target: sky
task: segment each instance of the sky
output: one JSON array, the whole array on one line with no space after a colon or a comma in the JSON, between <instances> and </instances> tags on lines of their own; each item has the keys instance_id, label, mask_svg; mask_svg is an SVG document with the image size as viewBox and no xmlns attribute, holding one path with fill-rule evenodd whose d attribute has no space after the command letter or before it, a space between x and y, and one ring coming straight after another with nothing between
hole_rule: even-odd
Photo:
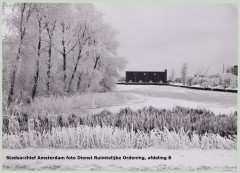
<instances>
[{"instance_id":1,"label":"sky","mask_svg":"<svg viewBox=\"0 0 240 173\"><path fill-rule=\"evenodd\" d=\"M105 22L111 25L114 29L118 31L117 38L120 44L118 51L118 55L125 58L128 62L126 71L134 70L139 71L159 71L168 70L169 77L173 69L175 73L175 77L180 77L182 64L187 63L189 76L193 75L199 71L203 73L211 74L222 73L224 64L225 68L237 64L237 29L238 21L237 16L238 10L236 4L179 4L147 3L95 3L96 8L103 13Z\"/></svg>"}]
</instances>

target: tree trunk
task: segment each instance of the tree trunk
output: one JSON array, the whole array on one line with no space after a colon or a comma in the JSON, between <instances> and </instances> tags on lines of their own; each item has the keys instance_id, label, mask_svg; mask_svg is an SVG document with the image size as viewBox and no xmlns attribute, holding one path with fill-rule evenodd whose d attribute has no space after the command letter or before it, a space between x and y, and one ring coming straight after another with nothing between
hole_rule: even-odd
<instances>
[{"instance_id":1,"label":"tree trunk","mask_svg":"<svg viewBox=\"0 0 240 173\"><path fill-rule=\"evenodd\" d=\"M51 50L52 52L51 46L51 42L50 42L48 54L49 55L48 64L47 76L47 80L46 85L47 91L46 92L48 96L50 92L50 79L51 75L50 77L51 69Z\"/></svg>"},{"instance_id":2,"label":"tree trunk","mask_svg":"<svg viewBox=\"0 0 240 173\"><path fill-rule=\"evenodd\" d=\"M74 78L75 74L76 73L79 61L81 58L82 57L81 54L83 48L89 38L89 37L85 39L83 38L85 38L86 30L86 25L85 23L85 28L82 35L82 39L84 39L84 41L82 43L81 45L80 42L79 38L77 43L79 44L79 50L76 64L75 65L74 70L70 79L68 88L67 92L69 93L70 91L72 82Z\"/></svg>"},{"instance_id":3,"label":"tree trunk","mask_svg":"<svg viewBox=\"0 0 240 173\"><path fill-rule=\"evenodd\" d=\"M66 55L67 57L66 49L65 40L65 36L64 36L66 28L65 28L66 26L64 22L61 23L62 29L62 43L61 41L62 45L62 51L61 53L63 57L63 77L64 91L66 91L66 80L67 76L66 71Z\"/></svg>"},{"instance_id":4,"label":"tree trunk","mask_svg":"<svg viewBox=\"0 0 240 173\"><path fill-rule=\"evenodd\" d=\"M41 20L42 20L41 17L38 20L38 29L39 31L38 40L37 53L36 66L34 78L34 84L32 90L32 99L36 98L34 97L36 96L38 83L39 75L40 68L39 67L39 63L41 52L41 38L42 28L41 23L42 25Z\"/></svg>"},{"instance_id":5,"label":"tree trunk","mask_svg":"<svg viewBox=\"0 0 240 173\"><path fill-rule=\"evenodd\" d=\"M76 64L75 65L74 70L71 77L68 88L68 92L67 90L68 94L70 91L72 82L74 78L75 74L76 73L79 61L81 58L81 53L82 49L80 49L79 52Z\"/></svg>"},{"instance_id":6,"label":"tree trunk","mask_svg":"<svg viewBox=\"0 0 240 173\"><path fill-rule=\"evenodd\" d=\"M100 58L100 56L97 56L96 59L94 67L94 71L96 69L98 61Z\"/></svg>"},{"instance_id":7,"label":"tree trunk","mask_svg":"<svg viewBox=\"0 0 240 173\"><path fill-rule=\"evenodd\" d=\"M13 100L14 91L15 83L16 75L18 67L18 64L15 64L13 67L11 82L9 95L8 98L7 106L9 107ZM17 55L16 59L16 63L18 63L20 59L21 47L22 47L23 37L21 37L21 40L19 46Z\"/></svg>"},{"instance_id":8,"label":"tree trunk","mask_svg":"<svg viewBox=\"0 0 240 173\"><path fill-rule=\"evenodd\" d=\"M100 58L100 56L97 56L96 59L94 66L94 71L96 69L98 61ZM88 89L90 86L91 80L90 82L89 80Z\"/></svg>"},{"instance_id":9,"label":"tree trunk","mask_svg":"<svg viewBox=\"0 0 240 173\"><path fill-rule=\"evenodd\" d=\"M13 71L12 75L11 82L10 90L8 98L7 107L9 107L12 102L13 98L14 91L15 81L16 76L17 66L15 65L13 69Z\"/></svg>"},{"instance_id":10,"label":"tree trunk","mask_svg":"<svg viewBox=\"0 0 240 173\"><path fill-rule=\"evenodd\" d=\"M63 42L63 55L62 53L63 59L63 73L64 77L63 75L64 88L64 92L66 89L66 80L67 76L66 71L66 58L67 54L66 56L66 51L64 43L64 39Z\"/></svg>"},{"instance_id":11,"label":"tree trunk","mask_svg":"<svg viewBox=\"0 0 240 173\"><path fill-rule=\"evenodd\" d=\"M81 89L80 88L81 78L83 73L80 73L78 80L77 86L77 90Z\"/></svg>"},{"instance_id":12,"label":"tree trunk","mask_svg":"<svg viewBox=\"0 0 240 173\"><path fill-rule=\"evenodd\" d=\"M39 75L39 58L36 62L36 67L34 79L34 85L32 91L32 99L34 99L36 95L37 91L37 87Z\"/></svg>"},{"instance_id":13,"label":"tree trunk","mask_svg":"<svg viewBox=\"0 0 240 173\"><path fill-rule=\"evenodd\" d=\"M56 23L56 20L54 20L54 22L52 26L52 27L51 29L48 21L45 22L45 25L48 36L49 40L48 44L49 42L48 49L49 47L48 52L48 65L47 72L46 87L46 94L49 95L50 93L50 85L51 71L52 63L51 65L52 57L52 45L53 35Z\"/></svg>"},{"instance_id":14,"label":"tree trunk","mask_svg":"<svg viewBox=\"0 0 240 173\"><path fill-rule=\"evenodd\" d=\"M9 107L13 100L14 90L15 85L16 75L18 69L18 65L20 58L21 51L24 37L26 32L26 25L25 25L23 24L24 20L24 14L26 10L26 3L22 3L21 10L21 18L19 27L20 37L20 43L19 45L17 54L16 59L16 63L13 67L11 81L9 94L8 96L7 107ZM26 24L28 23L30 16L32 12L31 10L32 10L31 4L30 3L26 18L25 23Z\"/></svg>"}]
</instances>

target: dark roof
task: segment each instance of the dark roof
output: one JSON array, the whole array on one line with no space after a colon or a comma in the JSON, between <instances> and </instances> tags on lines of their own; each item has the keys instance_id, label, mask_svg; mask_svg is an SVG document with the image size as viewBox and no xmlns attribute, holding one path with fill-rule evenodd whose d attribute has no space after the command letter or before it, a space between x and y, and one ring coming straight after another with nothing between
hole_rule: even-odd
<instances>
[{"instance_id":1,"label":"dark roof","mask_svg":"<svg viewBox=\"0 0 240 173\"><path fill-rule=\"evenodd\" d=\"M164 71L125 71L128 72L148 72L146 73L150 72L153 73L166 72Z\"/></svg>"}]
</instances>

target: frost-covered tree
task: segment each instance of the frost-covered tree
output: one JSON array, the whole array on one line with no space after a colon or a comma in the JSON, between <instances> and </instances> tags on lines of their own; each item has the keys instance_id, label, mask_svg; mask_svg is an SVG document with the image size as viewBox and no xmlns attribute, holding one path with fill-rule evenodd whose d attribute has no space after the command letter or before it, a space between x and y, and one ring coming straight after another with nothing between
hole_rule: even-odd
<instances>
[{"instance_id":1,"label":"frost-covered tree","mask_svg":"<svg viewBox=\"0 0 240 173\"><path fill-rule=\"evenodd\" d=\"M28 28L30 21L30 19L34 10L34 5L31 3L22 3L18 4L13 4L8 8L12 11L12 15L9 16L8 21L9 21L7 24L11 30L11 34L15 39L17 45L17 49L15 53L15 60L12 65L12 69L10 73L10 89L9 89L7 105L10 106L10 105L13 100L13 98L15 90L15 85L17 73L21 65L21 58L23 46L24 46L25 38L29 31Z\"/></svg>"},{"instance_id":2,"label":"frost-covered tree","mask_svg":"<svg viewBox=\"0 0 240 173\"><path fill-rule=\"evenodd\" d=\"M62 94L80 92L95 92L111 90L115 86L116 80L119 76L119 71L125 67L126 61L117 55L118 42L116 39L116 32L111 26L106 24L103 19L102 14L91 4L82 3L78 4L66 4L16 3L5 3L3 13L4 22L5 28L3 39L3 80L5 81L3 85L3 92L5 101L10 105L14 100L14 98L25 101L33 99L39 96L43 96L53 94Z\"/></svg>"},{"instance_id":3,"label":"frost-covered tree","mask_svg":"<svg viewBox=\"0 0 240 173\"><path fill-rule=\"evenodd\" d=\"M234 75L230 73L226 73L222 75L222 84L223 88L237 88L237 76Z\"/></svg>"},{"instance_id":4,"label":"frost-covered tree","mask_svg":"<svg viewBox=\"0 0 240 173\"><path fill-rule=\"evenodd\" d=\"M175 70L173 69L172 68L170 80L173 82L175 79Z\"/></svg>"},{"instance_id":5,"label":"frost-covered tree","mask_svg":"<svg viewBox=\"0 0 240 173\"><path fill-rule=\"evenodd\" d=\"M183 63L181 72L182 78L182 82L184 86L186 83L187 69L187 63Z\"/></svg>"}]
</instances>

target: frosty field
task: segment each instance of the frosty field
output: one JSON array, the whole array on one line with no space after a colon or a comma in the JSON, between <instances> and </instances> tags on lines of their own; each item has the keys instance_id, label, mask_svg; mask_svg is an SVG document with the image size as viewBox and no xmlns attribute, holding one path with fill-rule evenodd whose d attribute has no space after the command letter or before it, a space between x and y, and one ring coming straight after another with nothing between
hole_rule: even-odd
<instances>
[{"instance_id":1,"label":"frosty field","mask_svg":"<svg viewBox=\"0 0 240 173\"><path fill-rule=\"evenodd\" d=\"M12 119L8 122L14 121L19 123L18 127L15 125L8 126L3 136L3 170L212 170L216 171L221 170L228 170L235 171L237 168L237 159L236 140L233 134L236 134L236 113L234 113L237 109L237 94L233 93L221 93L217 92L192 90L184 88L179 88L168 86L141 86L117 85L117 88L111 93L76 95L62 98L58 97L43 98L29 106L31 111L26 114L28 121L25 127L23 126L24 118L20 116L21 121ZM139 156L146 157L153 156L171 156L171 160L77 160L26 160L7 160L5 156L49 156L117 156ZM188 131L192 128L195 128L196 134L189 138L192 134ZM154 131L155 128L161 129L163 125L167 127L164 131ZM208 130L205 136L201 129ZM38 128L34 122L39 120ZM184 132L180 130L180 126L184 128ZM195 117L196 121L189 120ZM48 132L49 127L54 128ZM177 118L178 113L182 116ZM77 117L72 120L73 115ZM167 115L171 115L171 117L164 117ZM191 122L188 127L188 121ZM40 110L48 110L43 112ZM80 126L76 125L80 122ZM20 130L27 128L27 130Z\"/></svg>"}]
</instances>

